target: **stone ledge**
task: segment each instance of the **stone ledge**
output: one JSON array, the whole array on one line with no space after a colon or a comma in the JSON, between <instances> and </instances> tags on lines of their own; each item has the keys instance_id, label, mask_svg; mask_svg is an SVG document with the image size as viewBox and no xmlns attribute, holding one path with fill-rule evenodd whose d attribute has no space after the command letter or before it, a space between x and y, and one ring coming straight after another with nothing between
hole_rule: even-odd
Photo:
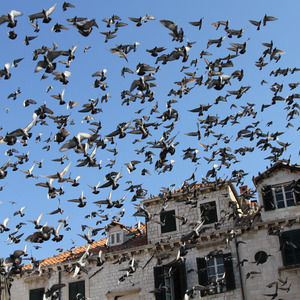
<instances>
[{"instance_id":1,"label":"stone ledge","mask_svg":"<svg viewBox=\"0 0 300 300\"><path fill-rule=\"evenodd\" d=\"M290 271L290 270L294 271L298 271L300 274L300 264L293 264L295 265L283 266L278 268L278 271L279 273L283 271Z\"/></svg>"},{"instance_id":2,"label":"stone ledge","mask_svg":"<svg viewBox=\"0 0 300 300\"><path fill-rule=\"evenodd\" d=\"M125 296L138 293L141 291L141 288L138 288L134 289L125 290L113 291L108 291L106 294L107 299L114 299L115 296Z\"/></svg>"}]
</instances>

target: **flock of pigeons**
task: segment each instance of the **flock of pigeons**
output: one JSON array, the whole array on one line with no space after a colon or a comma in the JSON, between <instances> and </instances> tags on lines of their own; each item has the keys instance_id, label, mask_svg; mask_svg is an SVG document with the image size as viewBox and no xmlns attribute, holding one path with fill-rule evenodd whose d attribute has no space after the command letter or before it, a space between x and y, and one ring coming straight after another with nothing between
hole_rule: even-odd
<instances>
[{"instance_id":1,"label":"flock of pigeons","mask_svg":"<svg viewBox=\"0 0 300 300\"><path fill-rule=\"evenodd\" d=\"M25 57L13 59L0 70L0 85L4 86L6 80L12 81L24 60L34 59L34 73L41 73L41 80L51 82L51 77L64 88L50 96L58 102L27 99L22 104L27 110L32 108L32 114L24 126L6 131L5 124L1 124L0 146L4 149L1 161L6 158L0 168L1 191L6 189L6 183L13 179L13 171L23 172L30 185L47 189L47 199L59 198L59 207L48 213L49 217L60 213L64 218L59 219L57 225L42 224L43 211L36 220L19 222L13 229L10 224L12 216L5 218L0 228L2 234L7 234L6 244L17 244L22 241L39 249L42 243L61 242L65 236L60 232L74 230L68 223L73 212L64 210L68 203L62 203L71 188L79 186L84 176L71 176L71 164L73 174L82 168L89 168L97 171L99 180L97 184L87 184L86 188L97 198L100 191L108 190L108 198L88 203L85 190L79 192L79 197L65 201L77 204L76 215L79 220L82 216L80 209L89 206L89 212L81 221L89 220L91 225L81 225L84 234L78 234L91 245L99 231L104 235L111 221L120 222L125 212L126 202L134 202L151 196L145 186L149 175L167 173L176 168L175 160L187 160L186 166L193 170L191 176L183 181L181 188L193 189L200 164L211 166L203 177L201 182L219 184L225 179L239 185L244 184L247 172L234 167L252 152L266 152L265 159L273 163L280 160L290 163L291 156L285 157L292 143L282 141L285 131L277 131L276 120L266 121L257 116L268 114L268 110L275 107L282 111L281 126L286 119L285 130L292 130L299 115L299 94L294 92L300 82L278 83L279 78L292 75L300 70L296 67L281 68L276 66L285 52L276 47L274 40L262 43L263 49L254 64L258 72L273 66L268 81L262 80L260 84L269 88L273 95L262 104L242 102L253 87L247 84L242 85L248 70L234 68L234 64L247 53L247 45L252 41L245 36L250 29L231 28L229 21L218 21L211 24L222 37L206 41L206 48L190 57L198 42L191 42L185 34L185 30L169 19L160 20L162 34L167 34L174 48L168 49L164 44L146 49L147 59L134 66L130 64L131 55L138 55L143 45L139 42L115 45L108 50L119 57L124 64L120 74L126 82L133 77L126 90L121 91L119 101L108 92L119 87L110 87L109 76L110 70L105 69L86 75L93 78L92 88L102 93L95 99L91 99L86 103L65 99L65 92L72 83L72 65L89 53L93 47L88 45L91 38L96 39L93 31L104 27L100 32L105 38L104 43L110 44L125 27L137 26L137 31L157 21L154 16L132 17L125 21L116 15L100 20L77 16L58 21L55 14L58 9L70 14L76 5L64 2L60 8L55 4L49 8L26 16L21 12L14 10L0 17L0 29L9 28L8 38L18 43L18 22L27 18L35 35L26 35L22 44L29 46L46 30L59 34L72 29L86 40L86 45L81 50L78 44L62 51L56 43L33 49L33 58ZM115 130L104 131L106 125L101 123L101 116L112 101L115 107L135 109L134 114L121 116L127 120L114 124ZM173 87L167 94L159 95L154 92L157 87L156 78L168 65L178 65L179 80L171 83ZM9 276L21 272L23 258L27 251L16 250L2 262L1 272ZM217 97L182 112L185 99L191 95L199 99L198 91L209 91ZM259 31L277 18L265 15L260 21L248 20ZM31 156L31 148L41 145L40 152L55 154L48 161ZM54 174L42 175L37 172L49 163L62 165ZM17 102L22 91L22 82L20 87L6 97ZM204 23L202 19L188 23L195 31L202 30ZM13 213L14 220L26 214L27 204ZM113 200L115 190L120 191L126 182L127 186L120 199ZM168 188L162 188L162 194L167 197L175 188L175 184L170 184ZM134 205L140 214L150 221L145 209L138 205ZM141 175L144 183L132 182L132 173ZM72 132L82 117L80 126L91 128ZM49 127L52 131L48 139L43 136ZM222 118L222 109L233 112ZM214 51L224 51L221 57L215 57ZM181 120L187 112L188 116L183 127ZM134 268L136 263L132 258L129 267ZM131 144L140 146L131 152ZM107 164L102 159L110 154ZM24 236L24 227L31 233ZM291 92L282 96L287 87ZM192 128L182 134L182 128ZM54 88L49 84L47 94ZM116 119L112 117L108 123L112 124ZM221 172L229 175L222 179ZM127 161L119 162L120 156ZM126 197L130 192L131 200ZM205 145L205 139L211 141Z\"/></svg>"}]
</instances>

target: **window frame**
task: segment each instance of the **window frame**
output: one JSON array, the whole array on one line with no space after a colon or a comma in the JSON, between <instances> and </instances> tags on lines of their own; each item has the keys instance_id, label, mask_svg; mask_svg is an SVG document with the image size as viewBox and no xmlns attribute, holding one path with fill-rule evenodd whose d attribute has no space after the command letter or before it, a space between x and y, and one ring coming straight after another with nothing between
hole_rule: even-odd
<instances>
[{"instance_id":1,"label":"window frame","mask_svg":"<svg viewBox=\"0 0 300 300\"><path fill-rule=\"evenodd\" d=\"M180 263L169 265L154 266L153 270L154 272L154 285L157 290L163 286L169 286L172 288L168 291L162 287L161 292L155 294L155 299L158 300L184 299L183 298L187 288L186 265L186 261ZM168 273L171 266L172 268L171 272L171 276L172 277L168 278Z\"/></svg>"},{"instance_id":2,"label":"window frame","mask_svg":"<svg viewBox=\"0 0 300 300\"><path fill-rule=\"evenodd\" d=\"M283 231L279 237L282 259L283 265L287 267L289 266L296 265L300 265L300 229L294 229L296 230ZM286 246L283 244L287 241L294 243L298 248L296 249L292 246ZM292 256L292 260L290 259Z\"/></svg>"},{"instance_id":3,"label":"window frame","mask_svg":"<svg viewBox=\"0 0 300 300\"><path fill-rule=\"evenodd\" d=\"M72 292L71 294L71 289L72 285L77 285L82 284L83 289L83 293L81 290L80 292L80 287L78 290L78 286L76 289L75 294L76 292L75 297L78 293L82 293L82 296L85 297L85 280L79 280L81 281L69 282L68 285L68 298L69 300L73 300L75 298L70 298L75 296L73 296L74 293Z\"/></svg>"},{"instance_id":4,"label":"window frame","mask_svg":"<svg viewBox=\"0 0 300 300\"><path fill-rule=\"evenodd\" d=\"M166 217L166 219L164 220L164 215L173 213L173 216L176 215L176 210L174 209L173 209L166 211L162 211L160 214L160 220L161 222L166 221L164 222L169 224L167 225L170 226L171 226L171 230L168 230L168 227L160 225L160 232L162 235L167 234L171 232L176 232L178 229L177 219L175 217L171 218L171 217ZM171 220L174 223L172 224L171 225ZM168 222L167 222L167 218L168 218ZM173 229L174 228L176 229Z\"/></svg>"},{"instance_id":5,"label":"window frame","mask_svg":"<svg viewBox=\"0 0 300 300\"><path fill-rule=\"evenodd\" d=\"M235 277L233 269L233 265L232 260L231 253L225 253L227 254L217 255L212 257L212 259L216 259L215 262L220 257L224 258L223 259L223 264L225 276L225 282L224 286L218 286L217 289L211 290L205 290L201 291L201 296L220 294L236 289L235 281ZM208 267L207 263L209 260L205 257L197 257L196 260L197 264L198 278L198 282L200 285L207 286L209 282L209 278Z\"/></svg>"},{"instance_id":6,"label":"window frame","mask_svg":"<svg viewBox=\"0 0 300 300\"><path fill-rule=\"evenodd\" d=\"M210 201L200 202L199 212L200 216L201 219L202 217L202 211L201 206L206 205L204 204L209 204L214 202L215 206L214 204L215 210L215 218L216 220L214 221L204 220L204 224L203 222L204 225L210 224L214 224L212 223L218 222L219 218L219 212L218 205L218 201L214 200L212 200Z\"/></svg>"},{"instance_id":7,"label":"window frame","mask_svg":"<svg viewBox=\"0 0 300 300\"><path fill-rule=\"evenodd\" d=\"M29 300L42 300L44 299L43 296L45 292L45 288L43 287L44 288L40 288L30 289L29 292ZM33 292L42 292L41 297L42 298L38 297L41 295L34 295L30 294Z\"/></svg>"},{"instance_id":8,"label":"window frame","mask_svg":"<svg viewBox=\"0 0 300 300\"><path fill-rule=\"evenodd\" d=\"M297 189L295 189L295 183L297 182L291 181L293 182L279 183L281 184L268 185L262 186L261 190L262 200L265 212L266 211L268 211L278 209L282 209L295 206L300 204L300 195L297 194ZM293 198L293 203L292 205L288 204L286 195L287 193L291 193ZM283 199L281 199L277 201L276 196L276 190L278 190L281 189ZM278 207L278 202L283 202L284 207ZM285 188L290 188L290 190L285 192Z\"/></svg>"},{"instance_id":9,"label":"window frame","mask_svg":"<svg viewBox=\"0 0 300 300\"><path fill-rule=\"evenodd\" d=\"M280 209L289 207L297 205L296 204L296 198L293 191L291 182L290 184L286 184L276 185L272 186L273 202L275 206L276 209ZM291 205L289 205L288 201L290 201L290 197L288 200L287 196L287 193L291 193L293 200L293 204ZM280 202L283 202L284 206L282 207L278 207L278 203ZM279 200L277 196L281 194L282 194L282 201L281 199ZM285 189L290 187L290 191L286 191ZM277 194L277 192L280 188L281 193L278 192Z\"/></svg>"},{"instance_id":10,"label":"window frame","mask_svg":"<svg viewBox=\"0 0 300 300\"><path fill-rule=\"evenodd\" d=\"M121 233L120 232L116 232L115 234L116 238L116 244L122 243L121 242Z\"/></svg>"},{"instance_id":11,"label":"window frame","mask_svg":"<svg viewBox=\"0 0 300 300\"><path fill-rule=\"evenodd\" d=\"M109 244L110 246L114 246L119 245L123 243L122 234L124 232L118 231L114 232L110 232L109 235Z\"/></svg>"},{"instance_id":12,"label":"window frame","mask_svg":"<svg viewBox=\"0 0 300 300\"><path fill-rule=\"evenodd\" d=\"M222 256L214 256L206 261L207 265L207 270L208 278L211 278L212 276L216 276L217 279L223 277L225 273L224 257ZM223 293L224 286L218 284L216 288L215 289L214 288L215 292L211 294L218 294ZM219 270L220 266L221 266L223 270L222 274ZM222 259L222 263L221 263L217 260ZM213 264L209 265L211 261L212 263ZM210 272L210 270L213 270L213 272Z\"/></svg>"},{"instance_id":13,"label":"window frame","mask_svg":"<svg viewBox=\"0 0 300 300\"><path fill-rule=\"evenodd\" d=\"M115 244L115 235L116 234L112 233L110 235L110 244L113 245Z\"/></svg>"}]
</instances>

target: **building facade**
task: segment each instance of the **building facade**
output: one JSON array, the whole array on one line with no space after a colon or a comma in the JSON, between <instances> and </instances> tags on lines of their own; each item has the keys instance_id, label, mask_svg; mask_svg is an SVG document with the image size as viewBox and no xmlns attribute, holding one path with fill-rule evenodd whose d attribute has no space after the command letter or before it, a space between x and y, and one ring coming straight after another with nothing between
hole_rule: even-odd
<instances>
[{"instance_id":1,"label":"building facade","mask_svg":"<svg viewBox=\"0 0 300 300\"><path fill-rule=\"evenodd\" d=\"M22 276L17 275L11 287L11 299L42 299L45 292L55 284L65 285L60 289L58 300L83 299L102 299L143 300L200 299L245 299L249 300L274 299L298 299L300 292L300 197L300 167L279 162L253 179L256 189L256 193L244 187L240 188L239 194L230 182L209 182L202 184L187 184L177 191L165 190L162 194L142 201L138 207L135 215L145 219L145 224L140 223L132 229L114 221L107 229L107 238L46 259L38 264L33 263L24 268Z\"/></svg>"}]
</instances>

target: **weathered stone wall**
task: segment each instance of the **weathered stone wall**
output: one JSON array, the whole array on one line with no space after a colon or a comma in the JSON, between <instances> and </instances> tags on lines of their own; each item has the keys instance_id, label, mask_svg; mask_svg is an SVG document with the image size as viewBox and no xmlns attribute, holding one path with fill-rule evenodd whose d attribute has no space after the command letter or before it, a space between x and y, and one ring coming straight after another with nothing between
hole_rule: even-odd
<instances>
[{"instance_id":1,"label":"weathered stone wall","mask_svg":"<svg viewBox=\"0 0 300 300\"><path fill-rule=\"evenodd\" d=\"M228 220L217 230L212 228L203 233L194 247L188 250L185 261L188 290L198 283L198 273L192 270L197 270L197 258L206 256L212 251L218 250L224 253L231 253L236 289L216 295L205 296L204 299L225 299L238 300L242 299L242 288L246 300L252 300L271 299L263 294L274 294L276 290L275 285L270 288L266 287L273 282L278 282L279 278L283 280L287 279L288 283L284 286L279 282L278 288L287 288L291 284L289 291L278 289L278 299L298 299L300 292L300 265L284 267L278 235L268 235L269 227L277 226L282 231L300 229L300 214L299 207L295 206L261 213L261 218L251 225L251 229L244 227L234 227L234 222L232 218ZM85 280L86 297L90 299L114 299L115 296L122 295L121 299L142 300L155 299L154 293L150 293L154 288L154 268L158 262L157 258L172 254L162 262L166 264L175 258L181 244L180 239L183 235L189 233L192 228L189 224L200 220L200 214L199 203L216 201L219 221L224 212L230 212L229 205L230 201L236 202L235 194L229 185L224 186L220 189L203 191L198 197L199 204L195 207L185 204L179 196L167 202L166 210L175 209L176 214L188 218L187 224L183 225L177 220L177 231L161 234L160 225L150 220L147 224L148 245L123 250L116 252L110 252L106 254L106 261L101 268L91 264L87 266L88 274L82 273L73 278L73 273L62 272L61 281L67 285L62 290L62 300L68 300L68 284L80 280ZM24 275L19 279L15 279L11 290L12 300L29 299L29 290L43 287L46 289L59 280L57 266L50 267L41 277L36 275ZM262 180L257 188L260 202L262 201L260 190L261 185L284 183L299 178L299 175L285 171L279 172L275 171L273 175ZM129 266L129 261L114 264L123 253L139 262L139 266L132 276L127 277L121 282L120 277L126 273L125 269ZM156 220L160 220L158 214L162 207L162 203L150 198L143 203ZM255 254L259 251L264 251L269 255L267 261L262 264L255 263ZM228 232L233 229L237 237L228 241ZM245 260L242 266L238 267L238 256L241 261ZM244 241L237 245L235 241ZM290 219L294 223L291 228ZM161 240L169 240L165 243ZM156 247L158 241L160 246ZM254 271L259 274L250 273Z\"/></svg>"}]
</instances>

